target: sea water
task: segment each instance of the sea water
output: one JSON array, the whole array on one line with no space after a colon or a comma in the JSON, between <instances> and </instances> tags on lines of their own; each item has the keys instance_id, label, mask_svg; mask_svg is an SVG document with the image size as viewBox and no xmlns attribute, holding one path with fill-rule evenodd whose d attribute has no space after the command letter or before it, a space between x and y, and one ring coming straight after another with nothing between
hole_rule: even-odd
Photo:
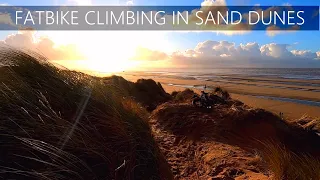
<instances>
[{"instance_id":1,"label":"sea water","mask_svg":"<svg viewBox=\"0 0 320 180\"><path fill-rule=\"evenodd\" d=\"M205 80L203 79L217 78L222 76L237 77L257 77L274 78L287 79L310 80L320 80L320 68L216 68L214 69L164 69L160 71L149 71L149 73L155 73L161 75L166 75L177 76L183 78L191 78L191 77L201 80L199 79Z\"/></svg>"}]
</instances>

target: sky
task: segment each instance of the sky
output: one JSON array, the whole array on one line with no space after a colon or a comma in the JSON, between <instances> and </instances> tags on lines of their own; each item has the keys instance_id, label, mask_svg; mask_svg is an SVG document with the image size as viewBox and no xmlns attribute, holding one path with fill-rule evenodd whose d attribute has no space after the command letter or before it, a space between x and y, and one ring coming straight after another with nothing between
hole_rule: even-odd
<instances>
[{"instance_id":1,"label":"sky","mask_svg":"<svg viewBox=\"0 0 320 180\"><path fill-rule=\"evenodd\" d=\"M100 71L112 72L126 70L171 68L238 67L268 67L278 68L287 67L291 68L310 67L320 67L320 31L246 31L218 32L167 32L160 31L128 32L110 32L96 31L80 32L62 31L58 32L32 31L0 31L0 39L4 44L25 48L36 49L49 58L54 62L72 69ZM202 0L157 0L153 1L147 0L65 0L0 0L0 4L18 6L63 5L125 5L129 4L138 5L167 6L193 6L222 4L229 6L279 6L283 5L298 6L320 6L320 0L267 0L218 0L214 1Z\"/></svg>"}]
</instances>

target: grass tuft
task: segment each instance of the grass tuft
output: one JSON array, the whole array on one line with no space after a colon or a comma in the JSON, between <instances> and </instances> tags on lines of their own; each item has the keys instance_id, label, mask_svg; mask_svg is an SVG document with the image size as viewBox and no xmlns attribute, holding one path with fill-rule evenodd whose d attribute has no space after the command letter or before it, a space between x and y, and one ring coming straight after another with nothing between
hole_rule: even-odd
<instances>
[{"instance_id":1,"label":"grass tuft","mask_svg":"<svg viewBox=\"0 0 320 180\"><path fill-rule=\"evenodd\" d=\"M312 156L305 154L296 154L289 150L284 146L278 143L272 142L263 142L264 148L265 149L261 150L263 159L266 161L275 180L281 180L285 179L296 180L313 180L320 179L320 160Z\"/></svg>"},{"instance_id":2,"label":"grass tuft","mask_svg":"<svg viewBox=\"0 0 320 180\"><path fill-rule=\"evenodd\" d=\"M225 100L227 100L231 99L231 96L228 91L219 86L217 87L213 90L214 94L217 94L218 95Z\"/></svg>"}]
</instances>

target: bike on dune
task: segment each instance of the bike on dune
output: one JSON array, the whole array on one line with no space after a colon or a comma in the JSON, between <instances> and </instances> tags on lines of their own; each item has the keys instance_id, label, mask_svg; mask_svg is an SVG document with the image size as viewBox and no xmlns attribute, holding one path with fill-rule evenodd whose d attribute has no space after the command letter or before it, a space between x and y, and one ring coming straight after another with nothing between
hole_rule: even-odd
<instances>
[{"instance_id":1,"label":"bike on dune","mask_svg":"<svg viewBox=\"0 0 320 180\"><path fill-rule=\"evenodd\" d=\"M193 96L192 105L199 107L211 109L214 103L213 100L212 100L209 98L208 93L203 92L205 91L201 91L201 95L199 96L200 95L195 95Z\"/></svg>"}]
</instances>

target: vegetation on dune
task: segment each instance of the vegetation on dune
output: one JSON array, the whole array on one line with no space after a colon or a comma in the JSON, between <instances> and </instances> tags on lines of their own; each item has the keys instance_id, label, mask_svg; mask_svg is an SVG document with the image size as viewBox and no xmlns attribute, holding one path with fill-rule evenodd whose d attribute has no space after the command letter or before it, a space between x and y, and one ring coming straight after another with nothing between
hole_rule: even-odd
<instances>
[{"instance_id":1,"label":"vegetation on dune","mask_svg":"<svg viewBox=\"0 0 320 180\"><path fill-rule=\"evenodd\" d=\"M262 142L263 148L260 150L262 158L266 161L270 170L272 174L273 179L278 180L309 180L313 180L320 179L320 160L312 156L305 154L298 154L291 151L284 146L278 143L270 141L265 141L267 142Z\"/></svg>"},{"instance_id":2,"label":"vegetation on dune","mask_svg":"<svg viewBox=\"0 0 320 180\"><path fill-rule=\"evenodd\" d=\"M217 87L215 87L213 93L218 95L222 98L226 100L232 99L231 98L231 97L228 91L224 89L219 86Z\"/></svg>"},{"instance_id":3,"label":"vegetation on dune","mask_svg":"<svg viewBox=\"0 0 320 180\"><path fill-rule=\"evenodd\" d=\"M312 118L305 115L306 116L301 117L301 118L294 121L297 124L303 128L308 131L313 131L319 134L320 136L320 118Z\"/></svg>"},{"instance_id":4,"label":"vegetation on dune","mask_svg":"<svg viewBox=\"0 0 320 180\"><path fill-rule=\"evenodd\" d=\"M130 82L129 82L122 77L114 76L110 77L103 78L104 81L115 85L121 89L121 90L126 92L126 96L128 96L132 98L143 106L150 112L154 110L158 105L168 101L172 98L168 93L167 94L160 83L156 83L154 80L148 79L139 79L136 83Z\"/></svg>"},{"instance_id":5,"label":"vegetation on dune","mask_svg":"<svg viewBox=\"0 0 320 180\"><path fill-rule=\"evenodd\" d=\"M171 93L171 97L172 96L174 101L179 102L183 102L190 101L191 97L192 98L195 93L194 91L188 88L183 91L175 91Z\"/></svg>"},{"instance_id":6,"label":"vegetation on dune","mask_svg":"<svg viewBox=\"0 0 320 180\"><path fill-rule=\"evenodd\" d=\"M304 127L295 122L286 122L276 115L262 109L254 109L247 106L234 100L230 99L225 104L217 104L213 107L211 113L204 109L196 108L186 103L168 102L158 107L152 114L151 119L159 124L161 128L172 133L178 137L185 137L193 141L218 142L224 143L243 148L250 152L258 152L266 163L268 168L275 179L279 180L286 179L320 179L319 173L320 165L320 136L313 130L309 130L317 121L310 121L306 122Z\"/></svg>"},{"instance_id":7,"label":"vegetation on dune","mask_svg":"<svg viewBox=\"0 0 320 180\"><path fill-rule=\"evenodd\" d=\"M119 78L113 77L106 79L93 77L81 73L58 69L47 62L45 58L39 55L13 49L0 49L0 61L7 66L0 67L0 155L0 177L6 179L126 179L170 179L171 175L166 163L152 137L150 128L145 118L147 112L129 96L131 92L115 83ZM144 82L139 82L137 86L143 86Z\"/></svg>"}]
</instances>

